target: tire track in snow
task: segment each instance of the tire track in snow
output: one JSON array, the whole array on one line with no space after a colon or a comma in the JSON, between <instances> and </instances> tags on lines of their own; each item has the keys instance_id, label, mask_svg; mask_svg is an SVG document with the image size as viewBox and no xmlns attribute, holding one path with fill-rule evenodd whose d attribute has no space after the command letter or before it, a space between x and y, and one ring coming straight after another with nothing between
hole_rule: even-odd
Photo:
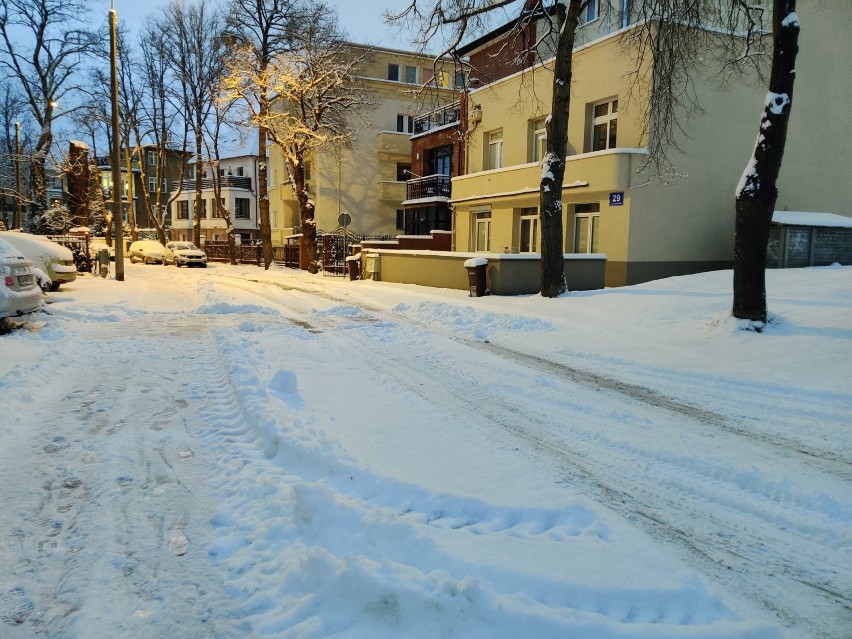
<instances>
[{"instance_id":1,"label":"tire track in snow","mask_svg":"<svg viewBox=\"0 0 852 639\"><path fill-rule=\"evenodd\" d=\"M450 407L450 413L468 415L466 422L483 426L483 419L561 469L571 483L647 529L654 537L677 544L699 569L746 598L756 599L802 636L842 639L825 628L840 627L850 608L850 584L841 583L831 564L838 558L832 540L845 539L844 522L825 521L826 513L806 495L797 495L779 484L754 487L754 477L738 477L736 469L715 468L690 454L660 455L599 435L605 422L595 415L588 425L564 432L534 397L520 405L475 382L475 373L448 370L437 357L399 359L387 354L390 346L360 331L344 331L353 356L369 351L374 368L427 401ZM785 465L795 456L801 466L815 466L835 485L848 477L848 465L842 457L802 448L803 443L749 431L732 423L729 416L666 396L648 388L580 370L485 343L443 336L449 340L489 352L504 364L547 374L573 394L578 386L598 394L600 388L624 399L626 413L639 412L657 427L665 422L698 438L723 439L721 446L733 449L751 447L759 457ZM314 313L310 318L314 329L333 334L346 325L387 321L389 314L375 313L358 317ZM822 557L802 557L798 549L800 537L828 539ZM413 349L422 343L417 332L442 333L393 314L393 320L416 326L400 350ZM654 468L647 477L637 477L636 468ZM263 293L273 303L281 304L280 296ZM470 407L470 397L482 398L475 410ZM303 319L311 308L305 305L298 311ZM777 575L771 581L764 578L765 570ZM789 609L788 602L798 599L796 609ZM428 380L424 386L408 379Z\"/></svg>"}]
</instances>

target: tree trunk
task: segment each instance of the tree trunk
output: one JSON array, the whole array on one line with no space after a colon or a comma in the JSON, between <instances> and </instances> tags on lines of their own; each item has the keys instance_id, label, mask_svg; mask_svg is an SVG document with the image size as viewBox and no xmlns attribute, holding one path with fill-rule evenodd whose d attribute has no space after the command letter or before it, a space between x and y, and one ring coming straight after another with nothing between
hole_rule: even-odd
<instances>
[{"instance_id":1,"label":"tree trunk","mask_svg":"<svg viewBox=\"0 0 852 639\"><path fill-rule=\"evenodd\" d=\"M552 110L547 124L547 151L543 165L540 189L541 250L541 296L551 298L557 297L567 290L564 267L562 186L564 179L572 72L572 56L575 33L579 17L581 0L572 0L566 10L564 3L556 3L557 21L559 32L554 66Z\"/></svg>"},{"instance_id":2,"label":"tree trunk","mask_svg":"<svg viewBox=\"0 0 852 639\"><path fill-rule=\"evenodd\" d=\"M263 122L267 122L270 106L268 96L262 95L260 99L259 111L261 124L258 128L258 198L260 224L260 232L262 245L264 268L269 269L273 261L273 253L269 207L268 184L267 141L267 132Z\"/></svg>"},{"instance_id":3,"label":"tree trunk","mask_svg":"<svg viewBox=\"0 0 852 639\"><path fill-rule=\"evenodd\" d=\"M203 212L202 195L203 164L202 153L203 148L202 131L202 123L200 117L196 123L195 136L196 149L195 174L195 213L193 221L193 242L196 246L201 247L201 220Z\"/></svg>"},{"instance_id":4,"label":"tree trunk","mask_svg":"<svg viewBox=\"0 0 852 639\"><path fill-rule=\"evenodd\" d=\"M760 133L751 159L740 181L736 199L736 230L734 252L733 303L732 314L736 318L765 323L767 319L765 280L766 258L770 226L777 198L777 178L781 168L792 101L800 27L795 12L796 0L773 0L773 53L769 92L760 125Z\"/></svg>"},{"instance_id":5,"label":"tree trunk","mask_svg":"<svg viewBox=\"0 0 852 639\"><path fill-rule=\"evenodd\" d=\"M316 243L317 237L315 219L315 206L305 189L304 157L297 154L296 162L290 162L290 170L292 177L294 189L300 210L301 231L299 256L301 269L314 273L318 272L316 249Z\"/></svg>"}]
</instances>

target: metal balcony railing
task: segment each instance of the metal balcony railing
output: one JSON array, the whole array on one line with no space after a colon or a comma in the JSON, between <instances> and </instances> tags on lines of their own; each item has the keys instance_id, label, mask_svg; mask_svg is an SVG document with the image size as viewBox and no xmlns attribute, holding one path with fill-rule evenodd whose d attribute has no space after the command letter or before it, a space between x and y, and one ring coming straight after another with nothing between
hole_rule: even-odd
<instances>
[{"instance_id":1,"label":"metal balcony railing","mask_svg":"<svg viewBox=\"0 0 852 639\"><path fill-rule=\"evenodd\" d=\"M414 135L420 134L436 128L460 122L460 103L458 101L423 115L415 116L414 121Z\"/></svg>"},{"instance_id":2,"label":"metal balcony railing","mask_svg":"<svg viewBox=\"0 0 852 639\"><path fill-rule=\"evenodd\" d=\"M252 178L245 176L226 176L219 177L221 189L230 189L234 188L248 190L250 191L252 187ZM195 191L195 179L186 179L182 181L174 181L172 184L172 191L176 190L180 187L184 191ZM203 178L201 181L201 190L212 190L214 187L214 178Z\"/></svg>"},{"instance_id":3,"label":"metal balcony railing","mask_svg":"<svg viewBox=\"0 0 852 639\"><path fill-rule=\"evenodd\" d=\"M432 175L410 180L406 182L406 199L409 200L436 197L444 197L449 198L451 194L451 177L448 175Z\"/></svg>"}]
</instances>

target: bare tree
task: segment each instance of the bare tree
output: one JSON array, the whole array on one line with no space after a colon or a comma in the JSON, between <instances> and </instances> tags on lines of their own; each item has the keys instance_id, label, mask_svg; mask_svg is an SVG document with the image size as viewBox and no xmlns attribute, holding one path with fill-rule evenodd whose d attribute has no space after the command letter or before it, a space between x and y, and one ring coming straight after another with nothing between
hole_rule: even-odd
<instances>
[{"instance_id":1,"label":"bare tree","mask_svg":"<svg viewBox=\"0 0 852 639\"><path fill-rule=\"evenodd\" d=\"M228 62L229 74L225 81L225 95L241 99L247 106L249 119L265 131L271 141L282 150L294 192L299 203L301 220L300 267L313 272L317 271L315 205L305 187L305 161L314 152L322 148L346 146L354 134L351 119L366 109L371 102L359 79L358 69L369 55L369 51L356 51L344 41L335 16L324 4L311 7L311 14L305 17L300 30L291 37L291 51L279 53L263 72L252 65L248 55L234 55ZM276 96L271 107L262 107L261 95Z\"/></svg>"},{"instance_id":2,"label":"bare tree","mask_svg":"<svg viewBox=\"0 0 852 639\"><path fill-rule=\"evenodd\" d=\"M766 260L770 226L778 194L777 183L785 148L787 130L792 104L800 26L795 10L796 0L773 0L773 44L772 67L768 93L760 125L760 131L753 155L744 172L736 196L736 228L734 254L734 292L732 314L737 318L762 323L767 322L767 309L765 283Z\"/></svg>"},{"instance_id":3,"label":"bare tree","mask_svg":"<svg viewBox=\"0 0 852 639\"><path fill-rule=\"evenodd\" d=\"M97 34L84 28L87 4L84 0L0 0L0 68L7 77L17 82L31 114L39 128L31 163L33 203L27 222L40 218L47 208L46 162L53 143L53 124L58 103L70 97L78 88L72 81L86 57L97 51L99 40Z\"/></svg>"},{"instance_id":4,"label":"bare tree","mask_svg":"<svg viewBox=\"0 0 852 639\"><path fill-rule=\"evenodd\" d=\"M299 20L301 10L297 11L297 0L231 0L228 18L228 26L232 44L243 58L238 65L254 78L266 78L269 67L277 57L290 49L293 33L307 23ZM253 121L257 125L258 143L258 196L260 229L265 269L269 268L273 261L268 190L267 144L268 132L266 127L272 99L271 87L265 81L255 85L255 90L241 91L241 97L248 102L250 111L258 115Z\"/></svg>"},{"instance_id":5,"label":"bare tree","mask_svg":"<svg viewBox=\"0 0 852 639\"><path fill-rule=\"evenodd\" d=\"M175 82L176 98L182 115L194 137L195 167L195 191L193 225L193 241L200 246L201 222L203 208L202 191L204 139L205 126L215 107L215 88L224 69L223 64L225 45L223 15L209 3L199 0L188 2L181 0L171 0L156 21L156 27L162 35L163 49Z\"/></svg>"}]
</instances>

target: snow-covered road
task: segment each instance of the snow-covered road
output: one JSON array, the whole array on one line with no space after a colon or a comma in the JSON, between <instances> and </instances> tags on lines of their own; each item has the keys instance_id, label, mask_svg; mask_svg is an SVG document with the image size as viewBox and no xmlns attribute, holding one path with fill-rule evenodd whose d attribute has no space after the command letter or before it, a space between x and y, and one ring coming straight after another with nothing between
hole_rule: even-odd
<instances>
[{"instance_id":1,"label":"snow-covered road","mask_svg":"<svg viewBox=\"0 0 852 639\"><path fill-rule=\"evenodd\" d=\"M649 355L633 358L570 336L595 331L604 345L615 326L561 323L552 315L472 302L460 294L214 265L206 272L131 266L125 283L85 278L56 296L40 329L6 335L15 357L0 364L0 385L7 400L0 429L0 494L5 515L0 522L0 634L4 637L559 637L570 631L587 637L773 637L841 639L849 636L852 586L850 423L852 394L838 387L794 383L795 375L724 375L715 361L703 371L698 354L679 368ZM836 339L835 349L849 353L849 336Z\"/></svg>"}]
</instances>

